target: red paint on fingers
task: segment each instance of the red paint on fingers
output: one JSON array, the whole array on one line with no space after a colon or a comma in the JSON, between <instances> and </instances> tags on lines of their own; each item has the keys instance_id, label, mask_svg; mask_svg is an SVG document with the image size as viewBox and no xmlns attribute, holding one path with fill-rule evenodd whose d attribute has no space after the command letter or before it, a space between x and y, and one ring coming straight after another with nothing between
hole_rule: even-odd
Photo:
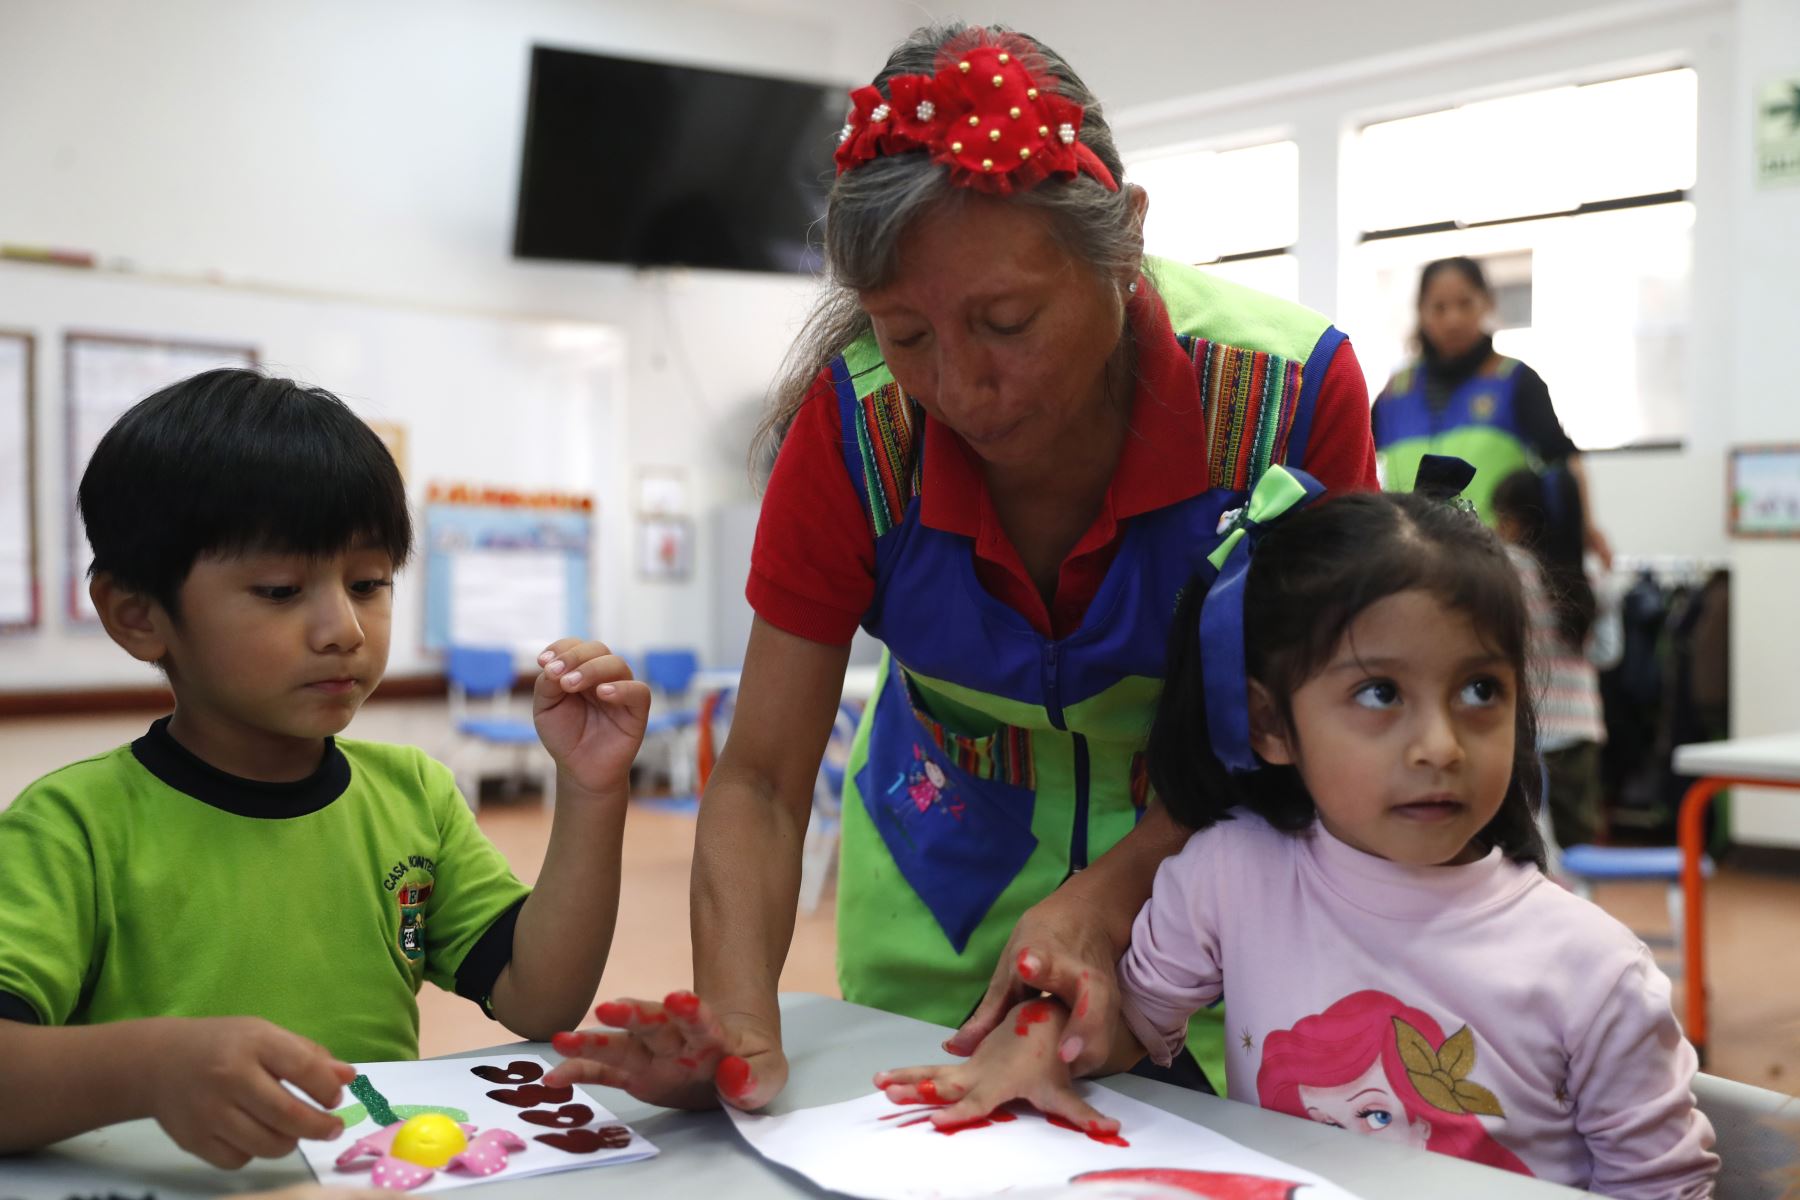
<instances>
[{"instance_id":1,"label":"red paint on fingers","mask_svg":"<svg viewBox=\"0 0 1800 1200\"><path fill-rule=\"evenodd\" d=\"M1020 950L1016 963L1017 971L1021 978L1028 981L1034 978L1037 970L1037 965L1028 948Z\"/></svg>"},{"instance_id":2,"label":"red paint on fingers","mask_svg":"<svg viewBox=\"0 0 1800 1200\"><path fill-rule=\"evenodd\" d=\"M666 1024L668 1020L668 1013L660 1009L653 1010L644 1005L638 1005L635 1010L637 1018L641 1024Z\"/></svg>"},{"instance_id":3,"label":"red paint on fingers","mask_svg":"<svg viewBox=\"0 0 1800 1200\"><path fill-rule=\"evenodd\" d=\"M677 991L671 993L665 998L664 1007L682 1019L693 1020L698 1016L700 1005L700 998L692 991Z\"/></svg>"},{"instance_id":4,"label":"red paint on fingers","mask_svg":"<svg viewBox=\"0 0 1800 1200\"><path fill-rule=\"evenodd\" d=\"M1091 1121L1087 1125L1085 1129L1058 1115L1046 1115L1046 1120L1053 1126L1074 1132L1085 1133L1089 1139L1102 1144L1128 1148L1130 1143L1116 1133L1106 1131L1100 1123Z\"/></svg>"},{"instance_id":5,"label":"red paint on fingers","mask_svg":"<svg viewBox=\"0 0 1800 1200\"><path fill-rule=\"evenodd\" d=\"M755 1082L750 1066L746 1060L736 1055L728 1055L721 1060L715 1074L715 1083L724 1094L733 1098L743 1098L753 1089Z\"/></svg>"},{"instance_id":6,"label":"red paint on fingers","mask_svg":"<svg viewBox=\"0 0 1800 1200\"><path fill-rule=\"evenodd\" d=\"M1077 1018L1085 1017L1089 1008L1089 994L1084 988L1080 993L1073 1015Z\"/></svg>"},{"instance_id":7,"label":"red paint on fingers","mask_svg":"<svg viewBox=\"0 0 1800 1200\"><path fill-rule=\"evenodd\" d=\"M939 1095L935 1080L927 1079L917 1084L917 1091L920 1102L935 1105L940 1105L946 1103Z\"/></svg>"},{"instance_id":8,"label":"red paint on fingers","mask_svg":"<svg viewBox=\"0 0 1800 1200\"><path fill-rule=\"evenodd\" d=\"M595 1010L596 1016L602 1023L615 1028L627 1028L633 1014L632 1006L622 1002L607 1002L599 1005Z\"/></svg>"},{"instance_id":9,"label":"red paint on fingers","mask_svg":"<svg viewBox=\"0 0 1800 1200\"><path fill-rule=\"evenodd\" d=\"M1052 1014L1051 1005L1046 1001L1038 1000L1024 1005L1019 1012L1014 1031L1017 1036L1027 1036L1030 1032L1030 1026L1047 1022Z\"/></svg>"}]
</instances>

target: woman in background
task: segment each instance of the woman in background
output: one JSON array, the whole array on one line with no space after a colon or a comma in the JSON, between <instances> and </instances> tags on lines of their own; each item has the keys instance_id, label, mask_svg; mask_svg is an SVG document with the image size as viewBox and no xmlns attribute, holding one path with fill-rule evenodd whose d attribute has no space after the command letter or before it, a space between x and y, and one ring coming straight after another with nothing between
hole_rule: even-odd
<instances>
[{"instance_id":1,"label":"woman in background","mask_svg":"<svg viewBox=\"0 0 1800 1200\"><path fill-rule=\"evenodd\" d=\"M1525 363L1496 353L1488 328L1495 307L1482 267L1473 259L1460 256L1428 262L1421 274L1417 303L1419 359L1392 376L1373 406L1373 433L1383 485L1390 490L1410 490L1422 454L1459 456L1477 468L1476 478L1465 493L1486 523L1495 523L1491 497L1500 481L1520 468L1566 465L1589 514L1587 482L1579 451L1561 426L1543 379ZM1611 552L1604 536L1589 518L1582 531L1584 544L1610 565Z\"/></svg>"}]
</instances>

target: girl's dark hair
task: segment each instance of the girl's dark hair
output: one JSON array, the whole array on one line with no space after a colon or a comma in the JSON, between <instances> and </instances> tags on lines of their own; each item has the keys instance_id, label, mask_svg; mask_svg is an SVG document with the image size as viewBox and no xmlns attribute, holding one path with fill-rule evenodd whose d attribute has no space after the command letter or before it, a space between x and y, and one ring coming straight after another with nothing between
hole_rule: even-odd
<instances>
[{"instance_id":1,"label":"girl's dark hair","mask_svg":"<svg viewBox=\"0 0 1800 1200\"><path fill-rule=\"evenodd\" d=\"M1585 515L1579 487L1567 469L1559 466L1540 473L1524 468L1504 477L1493 492L1492 503L1496 516L1513 520L1520 531L1520 544L1535 555L1555 607L1559 631L1568 645L1578 651L1586 644L1596 619L1597 601L1583 564L1585 545Z\"/></svg>"},{"instance_id":2,"label":"girl's dark hair","mask_svg":"<svg viewBox=\"0 0 1800 1200\"><path fill-rule=\"evenodd\" d=\"M1415 307L1422 306L1430 283L1438 274L1449 271L1462 276L1467 283L1482 295L1491 297L1492 293L1486 279L1485 273L1478 260L1465 256L1455 256L1429 262L1421 271Z\"/></svg>"},{"instance_id":3,"label":"girl's dark hair","mask_svg":"<svg viewBox=\"0 0 1800 1200\"><path fill-rule=\"evenodd\" d=\"M1361 493L1330 497L1282 521L1264 534L1252 557L1244 598L1247 672L1275 696L1280 719L1292 730L1291 695L1325 667L1356 616L1388 595L1422 589L1469 618L1495 651L1513 666L1517 682L1514 762L1505 799L1477 840L1517 861L1544 865L1546 851L1534 817L1542 792L1534 710L1527 682L1527 611L1518 578L1501 541L1474 517L1427 493ZM1317 811L1295 767L1265 764L1248 775L1231 775L1210 749L1198 629L1206 582L1197 576L1184 593L1175 614L1165 680L1146 753L1151 784L1175 818L1194 830L1207 828L1243 805L1283 831L1298 832L1311 826Z\"/></svg>"},{"instance_id":4,"label":"girl's dark hair","mask_svg":"<svg viewBox=\"0 0 1800 1200\"><path fill-rule=\"evenodd\" d=\"M95 555L90 574L104 572L178 616L176 597L195 561L205 554L265 550L326 557L368 540L386 552L399 568L411 554L412 528L401 475L382 440L337 397L326 391L246 369L217 369L173 384L134 405L101 437L78 487L79 510Z\"/></svg>"}]
</instances>

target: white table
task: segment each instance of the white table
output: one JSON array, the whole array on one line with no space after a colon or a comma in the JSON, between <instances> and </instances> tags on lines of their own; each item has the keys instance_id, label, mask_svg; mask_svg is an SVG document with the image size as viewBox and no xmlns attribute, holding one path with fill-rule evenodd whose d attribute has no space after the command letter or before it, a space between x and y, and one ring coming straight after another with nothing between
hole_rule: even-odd
<instances>
[{"instance_id":1,"label":"white table","mask_svg":"<svg viewBox=\"0 0 1800 1200\"><path fill-rule=\"evenodd\" d=\"M1562 1187L1134 1077L1118 1076L1106 1082L1118 1090L1332 1180L1370 1200L1441 1196L1469 1200L1582 1195ZM742 1142L723 1112L683 1113L646 1106L613 1089L590 1088L595 1098L659 1146L662 1156L646 1162L483 1185L467 1194L480 1200L610 1196L747 1200L828 1195L789 1172L770 1166ZM157 1200L182 1200L307 1181L311 1177L298 1154L228 1174L182 1154L152 1121L137 1121L71 1139L32 1156L0 1160L0 1199L55 1200L113 1192L136 1197L153 1188ZM851 1099L871 1091L871 1076L880 1068L945 1060L940 1047L946 1029L816 995L783 995L784 1033L793 1065L789 1086L770 1109L777 1112ZM470 1052L466 1057L513 1050L555 1057L544 1045L513 1045Z\"/></svg>"},{"instance_id":2,"label":"white table","mask_svg":"<svg viewBox=\"0 0 1800 1200\"><path fill-rule=\"evenodd\" d=\"M1678 838L1682 853L1682 880L1684 911L1683 951L1686 994L1686 1031L1704 1065L1708 1038L1705 977L1704 882L1701 866L1705 848L1705 813L1716 793L1729 786L1740 785L1800 789L1800 732L1685 745L1675 748L1672 768L1677 774L1696 778L1682 799L1678 817Z\"/></svg>"}]
</instances>

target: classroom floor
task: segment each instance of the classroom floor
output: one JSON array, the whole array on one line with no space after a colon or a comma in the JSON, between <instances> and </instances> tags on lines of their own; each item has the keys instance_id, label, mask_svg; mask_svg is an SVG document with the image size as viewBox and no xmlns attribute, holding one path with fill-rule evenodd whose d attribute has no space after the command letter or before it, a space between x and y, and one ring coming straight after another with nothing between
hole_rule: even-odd
<instances>
[{"instance_id":1,"label":"classroom floor","mask_svg":"<svg viewBox=\"0 0 1800 1200\"><path fill-rule=\"evenodd\" d=\"M1724 863L1709 886L1707 919L1712 1008L1709 1072L1780 1091L1800 1091L1800 954L1800 878L1747 872ZM694 824L691 816L635 803L626 825L620 921L599 997L657 997L691 982L686 890ZM38 775L140 735L150 717L135 715L0 720L0 807ZM427 1056L508 1041L510 1035L466 1001L428 986L421 994L421 1053ZM368 706L349 732L354 737L416 743L442 758L446 752L447 714L442 701L396 701ZM829 897L819 913L798 918L792 952L782 976L782 989L836 995L833 918ZM490 805L480 813L480 823L526 881L535 876L549 832L549 813L534 804ZM1596 901L1631 927L1651 936L1668 932L1664 893L1656 887L1621 884L1597 888ZM1675 990L1677 1014L1682 1008L1679 979Z\"/></svg>"}]
</instances>

